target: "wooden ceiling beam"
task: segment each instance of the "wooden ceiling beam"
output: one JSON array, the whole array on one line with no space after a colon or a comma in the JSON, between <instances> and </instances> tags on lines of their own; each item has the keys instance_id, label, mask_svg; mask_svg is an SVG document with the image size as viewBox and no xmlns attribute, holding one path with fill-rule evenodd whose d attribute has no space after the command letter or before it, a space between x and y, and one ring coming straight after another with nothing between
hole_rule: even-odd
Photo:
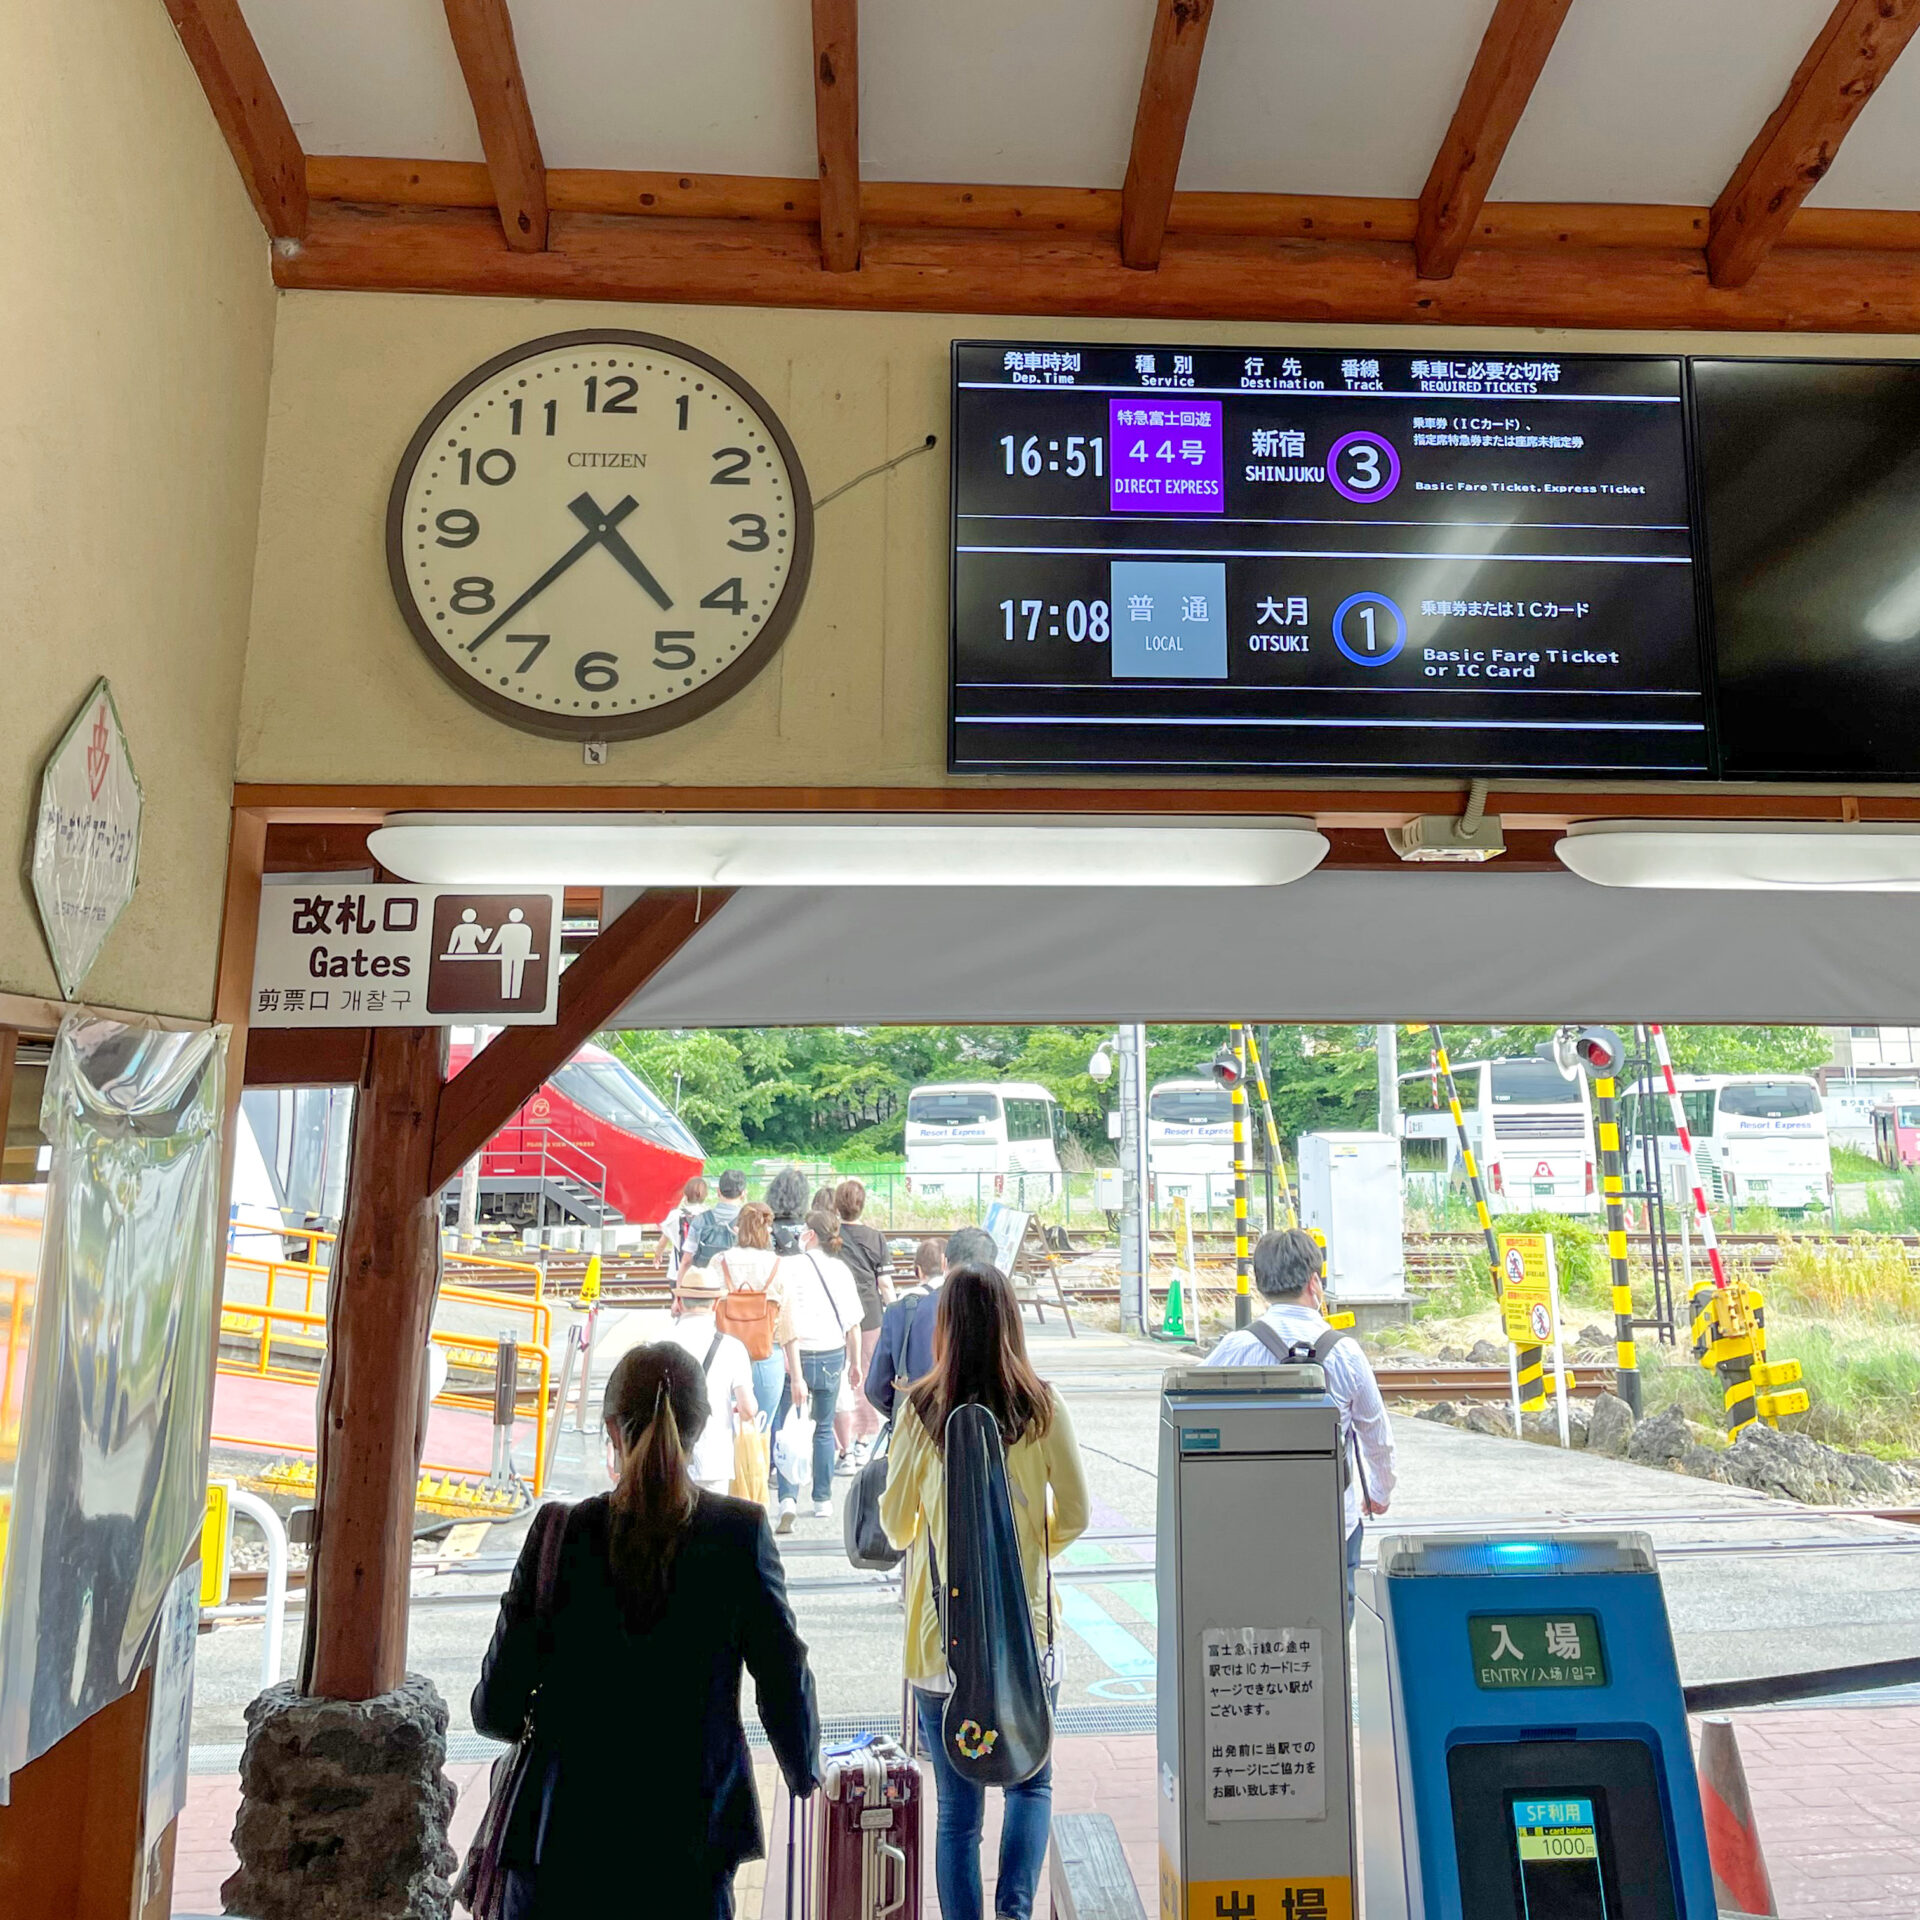
<instances>
[{"instance_id":1,"label":"wooden ceiling beam","mask_svg":"<svg viewBox=\"0 0 1920 1920\"><path fill-rule=\"evenodd\" d=\"M1920 25L1920 0L1840 0L1801 63L1784 95L1713 207L1707 249L1709 273L1716 288L1744 288L1778 242L1802 201L1830 167L1848 130Z\"/></svg>"},{"instance_id":2,"label":"wooden ceiling beam","mask_svg":"<svg viewBox=\"0 0 1920 1920\"><path fill-rule=\"evenodd\" d=\"M306 243L274 259L276 282L286 288L410 291L500 296L885 311L1314 323L1900 333L1920 331L1920 281L1910 252L1807 247L1777 251L1747 288L1723 291L1710 284L1702 252L1665 247L1473 249L1450 281L1420 279L1409 244L1170 233L1157 274L1127 270L1110 241L1095 235L875 229L866 235L859 272L823 273L814 237L793 225L554 214L547 252L519 254L502 249L489 214L316 203Z\"/></svg>"},{"instance_id":3,"label":"wooden ceiling beam","mask_svg":"<svg viewBox=\"0 0 1920 1920\"><path fill-rule=\"evenodd\" d=\"M858 52L858 0L812 0L813 70L819 181L818 190L821 262L830 273L852 272L860 266L862 239L862 185L860 175Z\"/></svg>"},{"instance_id":4,"label":"wooden ceiling beam","mask_svg":"<svg viewBox=\"0 0 1920 1920\"><path fill-rule=\"evenodd\" d=\"M508 247L518 252L539 252L547 246L549 215L546 170L520 67L507 0L444 0L446 19L475 114L495 205Z\"/></svg>"},{"instance_id":5,"label":"wooden ceiling beam","mask_svg":"<svg viewBox=\"0 0 1920 1920\"><path fill-rule=\"evenodd\" d=\"M647 891L598 934L561 976L556 1025L516 1026L502 1032L448 1083L440 1101L431 1165L430 1191L438 1192L557 1068L573 1056L732 896L732 889L707 889L703 892Z\"/></svg>"},{"instance_id":6,"label":"wooden ceiling beam","mask_svg":"<svg viewBox=\"0 0 1920 1920\"><path fill-rule=\"evenodd\" d=\"M169 14L224 135L252 202L271 239L296 242L306 234L309 206L304 153L242 12L238 0L166 0Z\"/></svg>"},{"instance_id":7,"label":"wooden ceiling beam","mask_svg":"<svg viewBox=\"0 0 1920 1920\"><path fill-rule=\"evenodd\" d=\"M1158 0L1136 113L1129 159L1121 194L1120 254L1127 268L1149 271L1158 267L1167 231L1182 154L1212 11L1212 0Z\"/></svg>"},{"instance_id":8,"label":"wooden ceiling beam","mask_svg":"<svg viewBox=\"0 0 1920 1920\"><path fill-rule=\"evenodd\" d=\"M1418 273L1424 279L1450 279L1474 235L1490 188L1570 8L1572 0L1497 0L1467 81L1419 200L1414 244Z\"/></svg>"},{"instance_id":9,"label":"wooden ceiling beam","mask_svg":"<svg viewBox=\"0 0 1920 1920\"><path fill-rule=\"evenodd\" d=\"M551 168L546 179L551 210L662 219L732 220L813 227L819 220L819 184L809 179ZM1113 235L1120 225L1120 190L921 182L865 182L862 188L862 218L876 228ZM1412 243L1419 204L1413 199L1177 191L1170 207L1168 233ZM1469 244L1475 248L1705 248L1711 210L1704 205L1502 202L1484 205ZM492 209L491 177L482 163L313 155L305 163L311 199L367 205ZM1782 247L1920 250L1920 211L1801 207L1777 243Z\"/></svg>"}]
</instances>

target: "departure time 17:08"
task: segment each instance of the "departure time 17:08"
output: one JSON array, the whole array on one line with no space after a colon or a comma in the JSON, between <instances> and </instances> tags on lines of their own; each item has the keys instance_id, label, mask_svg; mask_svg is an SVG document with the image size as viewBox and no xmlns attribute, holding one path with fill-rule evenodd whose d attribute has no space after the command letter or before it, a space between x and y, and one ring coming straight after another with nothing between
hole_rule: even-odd
<instances>
[{"instance_id":1,"label":"departure time 17:08","mask_svg":"<svg viewBox=\"0 0 1920 1920\"><path fill-rule=\"evenodd\" d=\"M1110 616L1107 602L1074 600L1061 604L1047 604L1037 599L1005 599L998 604L1005 621L1004 636L1009 642L1018 638L1016 616L1025 623L1024 639L1032 643L1040 637L1042 614L1048 617L1047 633L1051 638L1060 636L1063 613L1067 639L1078 644L1090 640L1097 644L1106 643L1110 634Z\"/></svg>"},{"instance_id":2,"label":"departure time 17:08","mask_svg":"<svg viewBox=\"0 0 1920 1920\"><path fill-rule=\"evenodd\" d=\"M1036 434L1018 442L1013 434L1000 436L999 444L1003 447L1006 474L1034 477L1044 472L1064 472L1070 477L1082 477L1090 472L1096 477L1104 477L1104 442L1101 436L1068 436L1064 441L1048 440L1043 444Z\"/></svg>"}]
</instances>

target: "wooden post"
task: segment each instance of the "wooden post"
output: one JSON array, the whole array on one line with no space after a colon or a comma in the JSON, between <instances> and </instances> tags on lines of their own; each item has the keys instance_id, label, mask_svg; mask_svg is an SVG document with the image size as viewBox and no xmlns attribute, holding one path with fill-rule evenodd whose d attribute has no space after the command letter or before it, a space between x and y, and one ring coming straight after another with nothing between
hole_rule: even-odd
<instances>
[{"instance_id":1,"label":"wooden post","mask_svg":"<svg viewBox=\"0 0 1920 1920\"><path fill-rule=\"evenodd\" d=\"M328 1345L320 1401L317 1530L302 1667L302 1692L346 1701L373 1698L398 1686L405 1674L413 1517L424 1436L421 1371L439 1281L440 1236L430 1172L446 1060L445 1031L428 1028L375 1029L357 1105L346 1217L328 1295Z\"/></svg>"}]
</instances>

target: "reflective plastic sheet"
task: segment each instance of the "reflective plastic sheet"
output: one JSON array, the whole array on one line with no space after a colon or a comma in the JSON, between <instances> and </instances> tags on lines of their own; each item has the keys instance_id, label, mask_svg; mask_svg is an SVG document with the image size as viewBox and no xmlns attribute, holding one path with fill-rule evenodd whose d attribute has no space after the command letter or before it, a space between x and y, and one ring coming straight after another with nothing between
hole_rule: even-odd
<instances>
[{"instance_id":1,"label":"reflective plastic sheet","mask_svg":"<svg viewBox=\"0 0 1920 1920\"><path fill-rule=\"evenodd\" d=\"M5 1563L0 1572L0 1782L131 1687L149 1654L164 1599L202 1524L212 1354L214 1285L221 1216L221 1135L227 1029L168 1033L75 1012L61 1024L48 1073L41 1122L52 1156Z\"/></svg>"}]
</instances>

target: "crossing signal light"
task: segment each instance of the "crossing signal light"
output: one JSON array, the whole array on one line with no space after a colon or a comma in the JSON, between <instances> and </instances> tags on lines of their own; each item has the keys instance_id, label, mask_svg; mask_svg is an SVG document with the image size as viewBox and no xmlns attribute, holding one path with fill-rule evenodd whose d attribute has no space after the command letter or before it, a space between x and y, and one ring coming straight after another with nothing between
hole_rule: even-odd
<instances>
[{"instance_id":1,"label":"crossing signal light","mask_svg":"<svg viewBox=\"0 0 1920 1920\"><path fill-rule=\"evenodd\" d=\"M1625 1059L1625 1047L1617 1031L1607 1027L1595 1026L1580 1029L1573 1039L1573 1051L1576 1059L1592 1078L1605 1078L1617 1075Z\"/></svg>"},{"instance_id":2,"label":"crossing signal light","mask_svg":"<svg viewBox=\"0 0 1920 1920\"><path fill-rule=\"evenodd\" d=\"M1211 1072L1218 1085L1230 1092L1237 1090L1242 1086L1245 1076L1242 1064L1231 1045L1222 1045L1216 1052L1211 1063Z\"/></svg>"}]
</instances>

